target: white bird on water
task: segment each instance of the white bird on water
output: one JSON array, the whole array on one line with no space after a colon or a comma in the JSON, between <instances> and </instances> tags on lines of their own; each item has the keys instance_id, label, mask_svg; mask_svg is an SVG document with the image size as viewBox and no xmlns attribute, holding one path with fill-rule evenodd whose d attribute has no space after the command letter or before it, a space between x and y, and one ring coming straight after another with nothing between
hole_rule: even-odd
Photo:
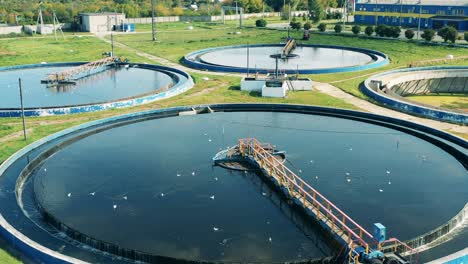
<instances>
[{"instance_id":1,"label":"white bird on water","mask_svg":"<svg viewBox=\"0 0 468 264\"><path fill-rule=\"evenodd\" d=\"M272 238L270 236L268 240L271 244L272 241Z\"/></svg>"},{"instance_id":2,"label":"white bird on water","mask_svg":"<svg viewBox=\"0 0 468 264\"><path fill-rule=\"evenodd\" d=\"M92 196L96 195L95 194L95 192L88 193Z\"/></svg>"},{"instance_id":3,"label":"white bird on water","mask_svg":"<svg viewBox=\"0 0 468 264\"><path fill-rule=\"evenodd\" d=\"M180 177L182 175L178 173L178 174L175 175L178 177Z\"/></svg>"},{"instance_id":4,"label":"white bird on water","mask_svg":"<svg viewBox=\"0 0 468 264\"><path fill-rule=\"evenodd\" d=\"M115 203L113 206L114 211L117 207L117 205Z\"/></svg>"},{"instance_id":5,"label":"white bird on water","mask_svg":"<svg viewBox=\"0 0 468 264\"><path fill-rule=\"evenodd\" d=\"M389 181L388 184L391 185L391 181Z\"/></svg>"},{"instance_id":6,"label":"white bird on water","mask_svg":"<svg viewBox=\"0 0 468 264\"><path fill-rule=\"evenodd\" d=\"M164 193L159 194L162 196L160 197L164 197Z\"/></svg>"},{"instance_id":7,"label":"white bird on water","mask_svg":"<svg viewBox=\"0 0 468 264\"><path fill-rule=\"evenodd\" d=\"M67 196L70 197L71 197L71 193L68 193Z\"/></svg>"},{"instance_id":8,"label":"white bird on water","mask_svg":"<svg viewBox=\"0 0 468 264\"><path fill-rule=\"evenodd\" d=\"M348 176L351 174L348 172L345 173L347 177Z\"/></svg>"},{"instance_id":9,"label":"white bird on water","mask_svg":"<svg viewBox=\"0 0 468 264\"><path fill-rule=\"evenodd\" d=\"M217 232L218 230L219 232L219 228L215 227L213 227L213 231Z\"/></svg>"},{"instance_id":10,"label":"white bird on water","mask_svg":"<svg viewBox=\"0 0 468 264\"><path fill-rule=\"evenodd\" d=\"M351 179L349 178L347 178L347 182L351 182Z\"/></svg>"},{"instance_id":11,"label":"white bird on water","mask_svg":"<svg viewBox=\"0 0 468 264\"><path fill-rule=\"evenodd\" d=\"M379 189L379 192L383 192L383 189Z\"/></svg>"},{"instance_id":12,"label":"white bird on water","mask_svg":"<svg viewBox=\"0 0 468 264\"><path fill-rule=\"evenodd\" d=\"M207 141L212 142L212 140L210 139Z\"/></svg>"},{"instance_id":13,"label":"white bird on water","mask_svg":"<svg viewBox=\"0 0 468 264\"><path fill-rule=\"evenodd\" d=\"M44 172L48 171L46 170L48 169L44 168Z\"/></svg>"},{"instance_id":14,"label":"white bird on water","mask_svg":"<svg viewBox=\"0 0 468 264\"><path fill-rule=\"evenodd\" d=\"M193 177L195 174L194 170L191 174L192 174Z\"/></svg>"},{"instance_id":15,"label":"white bird on water","mask_svg":"<svg viewBox=\"0 0 468 264\"><path fill-rule=\"evenodd\" d=\"M318 180L320 178L317 176L315 176L315 179Z\"/></svg>"},{"instance_id":16,"label":"white bird on water","mask_svg":"<svg viewBox=\"0 0 468 264\"><path fill-rule=\"evenodd\" d=\"M390 174L390 171L388 170L385 171L387 172L385 173Z\"/></svg>"},{"instance_id":17,"label":"white bird on water","mask_svg":"<svg viewBox=\"0 0 468 264\"><path fill-rule=\"evenodd\" d=\"M209 197L211 198L210 199L214 200L215 196L213 195Z\"/></svg>"},{"instance_id":18,"label":"white bird on water","mask_svg":"<svg viewBox=\"0 0 468 264\"><path fill-rule=\"evenodd\" d=\"M216 177L213 179L216 181L218 181L218 178Z\"/></svg>"},{"instance_id":19,"label":"white bird on water","mask_svg":"<svg viewBox=\"0 0 468 264\"><path fill-rule=\"evenodd\" d=\"M127 196L123 196L123 199L126 200L129 198Z\"/></svg>"},{"instance_id":20,"label":"white bird on water","mask_svg":"<svg viewBox=\"0 0 468 264\"><path fill-rule=\"evenodd\" d=\"M302 170L301 169L297 170L300 172L298 173L302 173Z\"/></svg>"}]
</instances>

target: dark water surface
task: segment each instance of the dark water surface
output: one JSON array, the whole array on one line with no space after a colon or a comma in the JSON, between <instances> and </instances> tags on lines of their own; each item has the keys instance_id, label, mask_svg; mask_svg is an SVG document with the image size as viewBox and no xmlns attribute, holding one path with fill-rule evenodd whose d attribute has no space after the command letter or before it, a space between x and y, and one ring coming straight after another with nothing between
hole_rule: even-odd
<instances>
[{"instance_id":1,"label":"dark water surface","mask_svg":"<svg viewBox=\"0 0 468 264\"><path fill-rule=\"evenodd\" d=\"M335 68L362 65L370 63L374 60L368 55L363 53L347 50L326 48L306 47L297 47L292 53L300 56L299 57L286 60L279 60L279 69L316 69ZM238 67L247 67L247 48L226 48L228 49L217 50L209 52L200 56L200 59L208 63L227 66ZM269 56L275 54L280 54L282 51L282 47L249 47L249 66L254 72L253 68L271 69L275 69L275 60Z\"/></svg>"},{"instance_id":2,"label":"dark water surface","mask_svg":"<svg viewBox=\"0 0 468 264\"><path fill-rule=\"evenodd\" d=\"M66 224L94 238L154 254L193 259L247 261L275 261L319 257L325 255L269 198L268 190L253 183L259 178L254 173L232 172L212 165L211 158L223 147L235 145L238 138L255 137L264 142L269 142L286 151L290 168L326 196L359 223L369 230L374 222L380 222L386 226L390 236L405 240L431 230L454 216L468 200L468 174L461 164L443 150L418 138L390 129L361 122L322 116L285 113L255 112L221 113L150 120L118 127L89 136L62 149L46 160L35 176L34 187L38 201L52 214Z\"/></svg>"},{"instance_id":3,"label":"dark water surface","mask_svg":"<svg viewBox=\"0 0 468 264\"><path fill-rule=\"evenodd\" d=\"M71 68L71 67L40 67L27 69L0 71L0 108L20 108L20 103L18 83L18 78L22 78L23 88L23 98L25 107L43 107L66 106L81 104L88 104L111 101L135 96L153 92L166 87L172 82L172 78L168 75L164 73L151 70L136 68L115 68L78 80L77 85L68 85L56 87L49 87L45 84L41 84L41 80L46 78L47 74Z\"/></svg>"}]
</instances>

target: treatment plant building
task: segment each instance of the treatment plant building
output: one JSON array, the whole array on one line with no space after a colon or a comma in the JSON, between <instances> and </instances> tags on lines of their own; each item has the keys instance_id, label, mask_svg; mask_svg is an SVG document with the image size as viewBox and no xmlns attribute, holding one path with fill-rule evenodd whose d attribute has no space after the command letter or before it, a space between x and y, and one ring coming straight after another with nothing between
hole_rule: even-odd
<instances>
[{"instance_id":1,"label":"treatment plant building","mask_svg":"<svg viewBox=\"0 0 468 264\"><path fill-rule=\"evenodd\" d=\"M410 27L425 29L427 28L438 29L445 26L451 26L460 31L468 31L468 0L357 0L355 8L355 23L360 24L378 25L382 24L395 26Z\"/></svg>"}]
</instances>

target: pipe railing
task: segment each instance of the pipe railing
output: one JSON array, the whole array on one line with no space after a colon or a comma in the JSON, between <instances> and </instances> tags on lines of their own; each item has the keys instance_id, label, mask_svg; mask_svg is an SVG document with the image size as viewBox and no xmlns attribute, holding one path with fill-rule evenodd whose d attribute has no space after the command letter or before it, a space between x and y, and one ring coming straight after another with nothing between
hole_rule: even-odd
<instances>
[{"instance_id":1,"label":"pipe railing","mask_svg":"<svg viewBox=\"0 0 468 264\"><path fill-rule=\"evenodd\" d=\"M262 147L259 141L253 138L239 139L239 151L244 155L251 155L263 170L264 169L273 177L277 176L277 179L281 185L287 188L294 197L294 193L297 193L305 206L307 201L316 211L317 218L323 216L327 219L325 222L331 221L331 230L339 235L346 234L348 239L347 243L356 246L363 246L369 253L369 244L366 239L374 240L372 235L337 207L288 168Z\"/></svg>"},{"instance_id":2,"label":"pipe railing","mask_svg":"<svg viewBox=\"0 0 468 264\"><path fill-rule=\"evenodd\" d=\"M96 69L105 66L115 63L117 59L118 58L110 56L112 57L107 57L99 60L87 63L73 68L58 72L51 73L46 76L48 77L44 80L46 81L51 82L57 82L66 80L71 78L82 73L89 72L91 72Z\"/></svg>"}]
</instances>

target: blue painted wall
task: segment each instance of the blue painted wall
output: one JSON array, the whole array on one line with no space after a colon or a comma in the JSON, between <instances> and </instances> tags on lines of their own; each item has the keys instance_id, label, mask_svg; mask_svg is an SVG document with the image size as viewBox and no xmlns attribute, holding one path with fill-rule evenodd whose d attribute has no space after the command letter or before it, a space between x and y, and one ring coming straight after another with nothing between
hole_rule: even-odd
<instances>
[{"instance_id":1,"label":"blue painted wall","mask_svg":"<svg viewBox=\"0 0 468 264\"><path fill-rule=\"evenodd\" d=\"M355 22L359 24L366 24L375 25L377 16L377 24L383 24L396 26L413 27L418 27L420 12L423 17L421 20L421 28L431 28L436 29L448 25L454 26L457 30L464 31L468 30L468 5L463 6L421 5L380 4L356 3L356 9ZM464 21L452 21L448 18L442 20L434 19L435 16L456 17L464 17ZM375 12L379 14L378 16L374 15L361 15L360 12ZM400 12L404 16L412 15L409 17L400 17ZM426 19L425 16L432 16ZM391 17L387 13L392 13Z\"/></svg>"}]
</instances>

